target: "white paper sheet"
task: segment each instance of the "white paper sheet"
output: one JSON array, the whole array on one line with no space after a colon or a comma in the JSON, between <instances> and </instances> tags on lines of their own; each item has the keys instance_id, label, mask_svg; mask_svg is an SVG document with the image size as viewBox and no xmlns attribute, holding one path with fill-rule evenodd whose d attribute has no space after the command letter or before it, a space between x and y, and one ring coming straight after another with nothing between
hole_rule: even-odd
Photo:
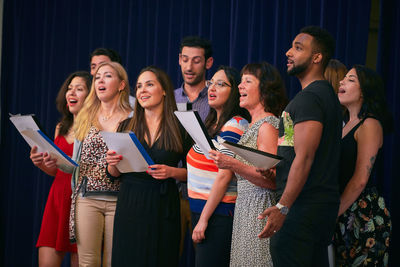
<instances>
[{"instance_id":1,"label":"white paper sheet","mask_svg":"<svg viewBox=\"0 0 400 267\"><path fill-rule=\"evenodd\" d=\"M44 153L46 152L50 154L52 158L57 158L57 165L64 165L70 167L75 167L79 165L74 161L59 148L54 144L54 142L41 131L33 118L33 115L18 115L14 116L11 116L10 119L25 140L31 147L36 146L38 147L37 153Z\"/></svg>"},{"instance_id":2,"label":"white paper sheet","mask_svg":"<svg viewBox=\"0 0 400 267\"><path fill-rule=\"evenodd\" d=\"M133 172L143 172L147 170L149 165L153 165L154 163L137 139L133 133L121 133L107 132L101 131L100 133L103 137L103 138L109 149L114 151L118 154L123 156L123 158L116 166L118 170L122 173Z\"/></svg>"},{"instance_id":3,"label":"white paper sheet","mask_svg":"<svg viewBox=\"0 0 400 267\"><path fill-rule=\"evenodd\" d=\"M206 158L211 159L208 152L212 149L215 149L210 137L209 137L205 127L198 114L197 111L174 111L175 114L183 126L192 138L201 149L206 157Z\"/></svg>"}]
</instances>

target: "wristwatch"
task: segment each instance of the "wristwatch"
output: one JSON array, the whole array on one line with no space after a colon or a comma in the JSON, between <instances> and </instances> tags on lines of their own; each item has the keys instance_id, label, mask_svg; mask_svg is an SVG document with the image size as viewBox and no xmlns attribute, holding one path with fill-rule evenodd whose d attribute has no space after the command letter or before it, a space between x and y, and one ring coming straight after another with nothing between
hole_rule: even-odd
<instances>
[{"instance_id":1,"label":"wristwatch","mask_svg":"<svg viewBox=\"0 0 400 267\"><path fill-rule=\"evenodd\" d=\"M289 208L288 207L283 205L279 203L278 202L275 206L279 209L280 213L284 215L287 215L289 211Z\"/></svg>"}]
</instances>

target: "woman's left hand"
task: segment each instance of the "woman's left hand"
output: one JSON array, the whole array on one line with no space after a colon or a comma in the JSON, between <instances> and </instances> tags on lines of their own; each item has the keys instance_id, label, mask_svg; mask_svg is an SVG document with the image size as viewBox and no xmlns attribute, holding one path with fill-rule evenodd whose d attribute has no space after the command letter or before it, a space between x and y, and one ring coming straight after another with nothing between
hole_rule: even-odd
<instances>
[{"instance_id":1,"label":"woman's left hand","mask_svg":"<svg viewBox=\"0 0 400 267\"><path fill-rule=\"evenodd\" d=\"M209 156L213 159L215 164L216 164L219 169L231 169L234 162L234 159L231 157L219 152L215 150L210 150L209 152Z\"/></svg>"},{"instance_id":2,"label":"woman's left hand","mask_svg":"<svg viewBox=\"0 0 400 267\"><path fill-rule=\"evenodd\" d=\"M272 169L256 169L256 171L260 173L263 177L265 179L270 180L274 180L275 178L275 173L274 169L270 168Z\"/></svg>"},{"instance_id":3,"label":"woman's left hand","mask_svg":"<svg viewBox=\"0 0 400 267\"><path fill-rule=\"evenodd\" d=\"M151 165L147 168L149 168L146 172L154 178L157 179L166 179L172 177L173 177L173 168L169 166L161 164L154 164L156 165Z\"/></svg>"},{"instance_id":4,"label":"woman's left hand","mask_svg":"<svg viewBox=\"0 0 400 267\"><path fill-rule=\"evenodd\" d=\"M201 241L205 239L205 232L207 228L208 224L208 222L200 220L199 220L194 229L193 228L193 232L192 236L193 242L198 243L203 242Z\"/></svg>"},{"instance_id":5,"label":"woman's left hand","mask_svg":"<svg viewBox=\"0 0 400 267\"><path fill-rule=\"evenodd\" d=\"M52 158L50 154L47 152L46 151L43 155L43 161L46 167L49 168L57 168L57 160L56 158Z\"/></svg>"}]
</instances>

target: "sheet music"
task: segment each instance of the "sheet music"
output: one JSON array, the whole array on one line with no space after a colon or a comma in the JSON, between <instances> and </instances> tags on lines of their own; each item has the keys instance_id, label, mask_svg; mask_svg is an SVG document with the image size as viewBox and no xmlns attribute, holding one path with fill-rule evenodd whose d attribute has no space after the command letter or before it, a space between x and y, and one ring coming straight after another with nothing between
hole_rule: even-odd
<instances>
[{"instance_id":1,"label":"sheet music","mask_svg":"<svg viewBox=\"0 0 400 267\"><path fill-rule=\"evenodd\" d=\"M12 122L30 147L37 146L38 150L36 151L39 153L44 153L46 152L50 154L52 158L57 158L57 165L64 165L70 167L75 167L79 165L62 151L59 147L55 145L53 141L40 130L32 115L16 115L10 117L11 122Z\"/></svg>"},{"instance_id":2,"label":"sheet music","mask_svg":"<svg viewBox=\"0 0 400 267\"><path fill-rule=\"evenodd\" d=\"M212 149L216 149L212 142L200 117L196 111L174 111L175 114L183 126L192 138L201 149L206 157L206 158L211 159L208 152Z\"/></svg>"},{"instance_id":3,"label":"sheet music","mask_svg":"<svg viewBox=\"0 0 400 267\"><path fill-rule=\"evenodd\" d=\"M153 165L155 163L153 161L140 143L134 133L118 133L101 131L100 133L103 137L103 138L109 149L114 151L118 154L122 155L123 159L116 165L117 169L122 173L133 172L143 172L147 170L149 165Z\"/></svg>"},{"instance_id":4,"label":"sheet music","mask_svg":"<svg viewBox=\"0 0 400 267\"><path fill-rule=\"evenodd\" d=\"M282 157L262 151L243 146L238 144L227 141L226 141L221 138L221 145L225 146L225 147L246 160L258 168L263 169L269 169L275 166L282 158Z\"/></svg>"}]
</instances>

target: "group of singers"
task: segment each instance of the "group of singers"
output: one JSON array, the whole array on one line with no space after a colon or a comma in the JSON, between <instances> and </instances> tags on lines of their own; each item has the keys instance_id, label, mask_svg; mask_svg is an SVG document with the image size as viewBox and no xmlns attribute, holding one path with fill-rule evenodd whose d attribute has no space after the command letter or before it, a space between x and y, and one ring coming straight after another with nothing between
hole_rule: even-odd
<instances>
[{"instance_id":1,"label":"group of singers","mask_svg":"<svg viewBox=\"0 0 400 267\"><path fill-rule=\"evenodd\" d=\"M37 153L37 147L32 148L30 157L34 164L49 175L55 176L45 208L38 242L40 266L60 266L67 251L71 256L71 266L178 266L186 229L190 230L195 247L195 266L328 266L328 245L334 242L336 266L387 266L391 226L390 216L383 199L376 188L374 162L380 158L384 134L392 130L392 118L387 109L382 79L376 72L364 66L356 65L349 70L337 60L331 59L335 49L335 41L327 31L315 26L307 26L296 36L287 52L287 73L299 79L302 89L288 104L284 82L278 70L267 62L246 64L239 73L234 67L220 66L209 81L205 74L213 65L211 41L195 36L184 37L180 46L179 63L184 81L180 88L175 89L168 75L155 65L141 69L135 84L135 99L130 94L130 83L118 53L111 49L98 48L90 56L90 72L80 71L72 73L61 86L56 102L61 118L55 129L54 143L80 164L73 170L61 167L48 153ZM116 166L126 155L108 149L101 135L100 131L115 132L133 132L155 163L145 172L121 173ZM198 111L217 149L204 152L191 138L174 115L178 103L187 103ZM219 138L283 157L276 167L267 170L259 169L219 144Z\"/></svg>"}]
</instances>

